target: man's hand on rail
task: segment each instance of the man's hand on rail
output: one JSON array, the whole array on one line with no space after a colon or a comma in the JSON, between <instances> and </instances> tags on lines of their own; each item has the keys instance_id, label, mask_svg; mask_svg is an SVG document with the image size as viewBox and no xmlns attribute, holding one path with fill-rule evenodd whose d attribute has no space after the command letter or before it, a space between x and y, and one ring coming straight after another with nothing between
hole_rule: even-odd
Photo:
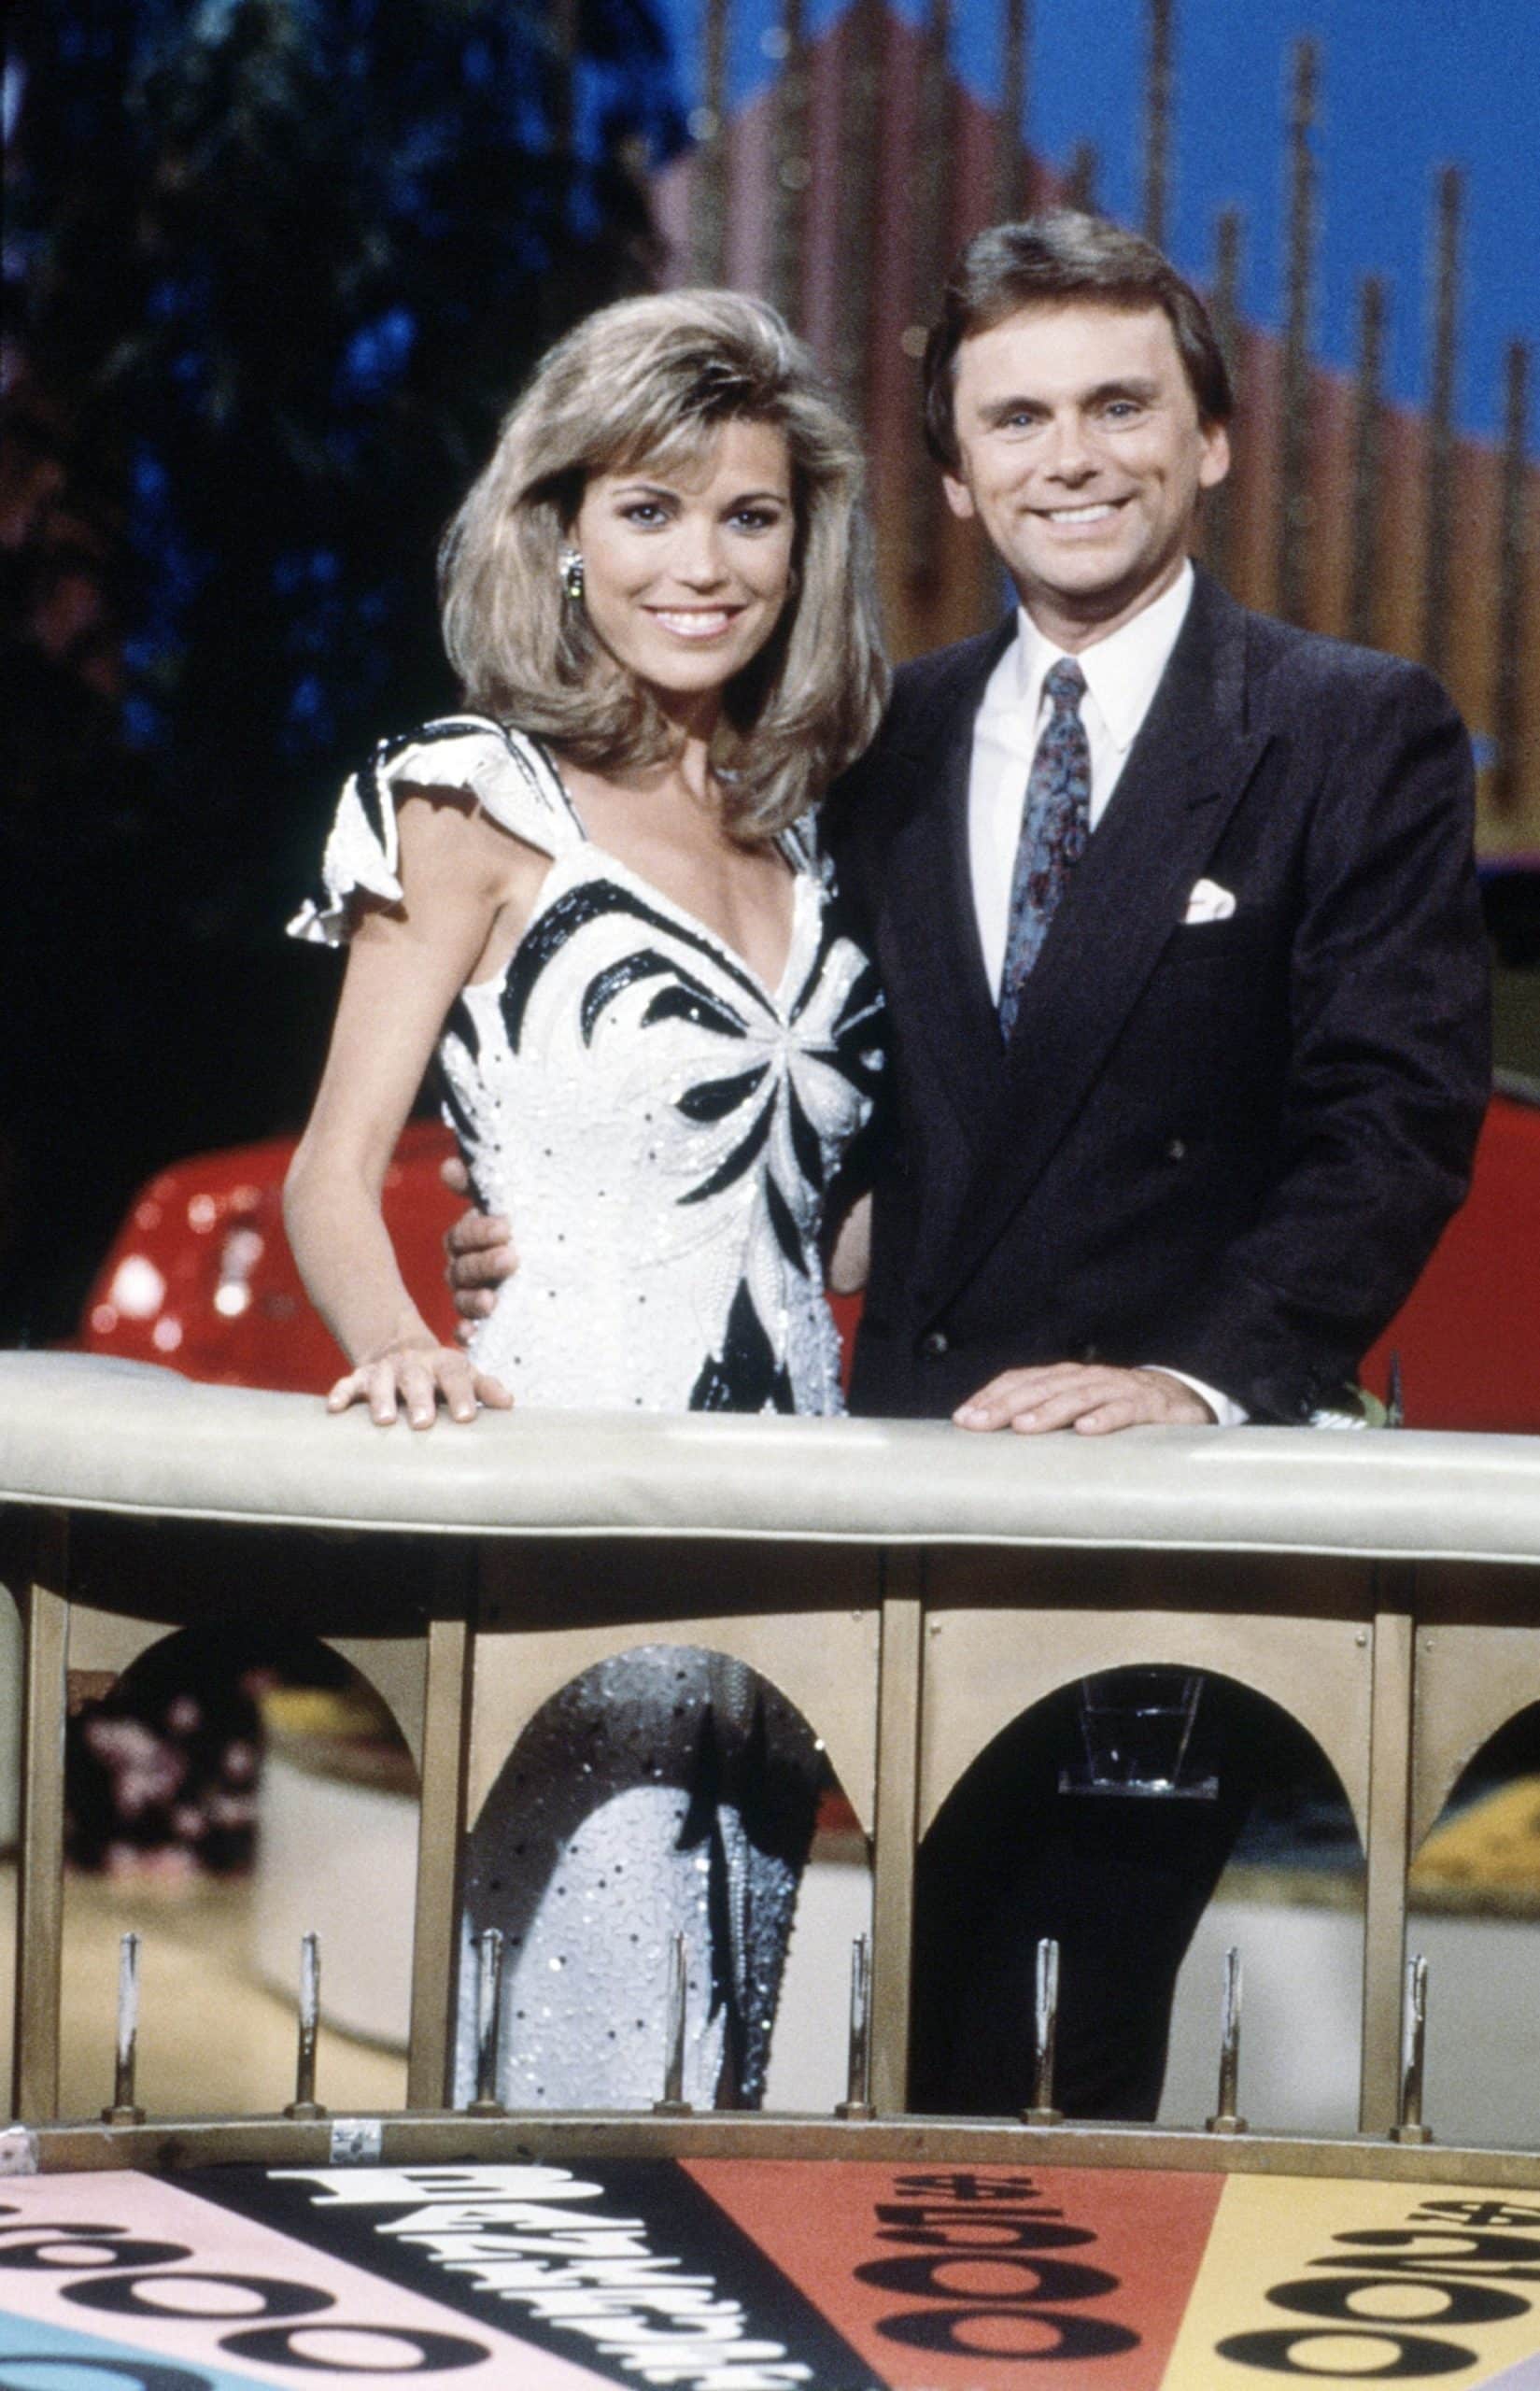
<instances>
[{"instance_id":1,"label":"man's hand on rail","mask_svg":"<svg viewBox=\"0 0 1540 2391\"><path fill-rule=\"evenodd\" d=\"M954 1423L975 1432L1010 1428L1027 1436L1069 1427L1083 1435L1102 1435L1138 1424L1214 1424L1215 1414L1187 1385L1159 1370L1068 1362L1011 1370L999 1374L953 1413Z\"/></svg>"},{"instance_id":2,"label":"man's hand on rail","mask_svg":"<svg viewBox=\"0 0 1540 2391\"><path fill-rule=\"evenodd\" d=\"M332 1386L326 1400L329 1412L340 1412L358 1403L366 1404L373 1421L379 1425L393 1424L403 1408L414 1430L431 1427L441 1403L455 1422L467 1422L474 1419L478 1406L506 1410L513 1408L513 1396L497 1379L475 1369L464 1354L453 1347L402 1341L362 1360Z\"/></svg>"},{"instance_id":3,"label":"man's hand on rail","mask_svg":"<svg viewBox=\"0 0 1540 2391\"><path fill-rule=\"evenodd\" d=\"M463 1341L475 1323L493 1310L498 1287L519 1267L507 1218L471 1208L455 1222L444 1237L448 1280L461 1324L457 1333ZM459 1155L447 1158L440 1167L441 1181L452 1192L464 1197L472 1194L470 1176Z\"/></svg>"}]
</instances>

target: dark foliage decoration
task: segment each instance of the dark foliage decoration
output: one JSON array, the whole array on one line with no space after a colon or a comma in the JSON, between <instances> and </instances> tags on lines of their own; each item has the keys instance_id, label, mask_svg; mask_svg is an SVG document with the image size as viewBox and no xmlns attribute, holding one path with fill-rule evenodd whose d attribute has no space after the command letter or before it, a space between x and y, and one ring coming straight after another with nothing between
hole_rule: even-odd
<instances>
[{"instance_id":1,"label":"dark foliage decoration","mask_svg":"<svg viewBox=\"0 0 1540 2391\"><path fill-rule=\"evenodd\" d=\"M279 941L282 919L308 881L337 778L384 731L453 702L436 633L431 560L438 534L534 355L577 315L653 276L644 176L681 138L667 55L644 0L35 0L14 10L7 153L8 460L0 493L10 709L4 843L9 1103L0 1151L0 1337L55 1335L134 1179L170 1154L270 1131L303 1111L332 984Z\"/></svg>"}]
</instances>

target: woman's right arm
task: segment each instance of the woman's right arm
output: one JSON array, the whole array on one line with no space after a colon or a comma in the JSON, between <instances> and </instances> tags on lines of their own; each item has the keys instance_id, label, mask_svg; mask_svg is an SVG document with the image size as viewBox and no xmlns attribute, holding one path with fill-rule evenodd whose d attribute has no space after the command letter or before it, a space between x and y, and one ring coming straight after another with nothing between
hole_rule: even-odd
<instances>
[{"instance_id":1,"label":"woman's right arm","mask_svg":"<svg viewBox=\"0 0 1540 2391\"><path fill-rule=\"evenodd\" d=\"M354 930L332 1037L317 1100L286 1181L285 1220L292 1250L310 1295L353 1365L328 1395L332 1410L365 1401L374 1421L385 1425L403 1406L414 1427L431 1426L441 1400L457 1421L473 1418L478 1402L508 1408L508 1392L438 1338L423 1320L402 1280L378 1204L384 1176L451 1002L473 972L509 890L509 856L516 843L462 800L442 792L405 799L399 813L403 906L365 913Z\"/></svg>"}]
</instances>

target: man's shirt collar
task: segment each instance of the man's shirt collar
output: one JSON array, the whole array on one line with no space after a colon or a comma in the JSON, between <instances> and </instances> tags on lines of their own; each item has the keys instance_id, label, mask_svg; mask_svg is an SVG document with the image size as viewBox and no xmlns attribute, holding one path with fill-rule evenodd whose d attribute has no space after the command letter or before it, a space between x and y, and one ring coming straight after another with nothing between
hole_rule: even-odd
<instances>
[{"instance_id":1,"label":"man's shirt collar","mask_svg":"<svg viewBox=\"0 0 1540 2391\"><path fill-rule=\"evenodd\" d=\"M1075 656L1112 745L1120 755L1125 755L1138 732L1186 617L1195 583L1192 562L1186 559L1173 586L1111 634ZM1018 610L1018 636L1009 655L1011 668L999 675L987 699L990 712L1020 712L1028 726L1036 725L1046 674L1066 652L1053 644L1038 629L1024 606Z\"/></svg>"}]
</instances>

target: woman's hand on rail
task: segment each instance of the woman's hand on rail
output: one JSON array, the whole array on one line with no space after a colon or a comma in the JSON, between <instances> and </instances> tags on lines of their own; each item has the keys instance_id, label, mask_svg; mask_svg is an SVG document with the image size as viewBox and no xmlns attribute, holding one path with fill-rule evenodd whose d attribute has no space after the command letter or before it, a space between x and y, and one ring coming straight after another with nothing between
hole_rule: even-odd
<instances>
[{"instance_id":1,"label":"woman's hand on rail","mask_svg":"<svg viewBox=\"0 0 1540 2391\"><path fill-rule=\"evenodd\" d=\"M466 1423L474 1418L478 1406L505 1410L514 1408L511 1394L498 1379L479 1370L458 1350L441 1345L410 1343L403 1340L361 1361L332 1386L327 1397L327 1409L334 1414L360 1403L366 1404L373 1421L379 1425L393 1424L403 1408L414 1430L432 1426L441 1404L454 1421Z\"/></svg>"}]
</instances>

